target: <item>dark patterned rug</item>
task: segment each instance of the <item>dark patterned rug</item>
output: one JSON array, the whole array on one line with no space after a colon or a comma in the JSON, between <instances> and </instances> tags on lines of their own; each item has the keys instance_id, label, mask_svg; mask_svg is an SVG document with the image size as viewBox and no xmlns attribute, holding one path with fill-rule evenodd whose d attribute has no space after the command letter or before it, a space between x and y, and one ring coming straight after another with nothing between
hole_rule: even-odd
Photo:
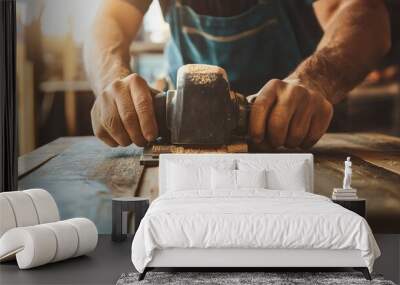
<instances>
[{"instance_id":1,"label":"dark patterned rug","mask_svg":"<svg viewBox=\"0 0 400 285\"><path fill-rule=\"evenodd\" d=\"M168 284L176 285L193 284L207 284L220 285L248 284L287 285L308 284L341 285L352 284L356 285L360 284L377 285L396 285L392 281L384 280L382 276L378 275L372 275L373 281L366 280L361 273L357 272L148 272L144 280L138 282L138 273L134 273L122 274L116 285L131 285L138 284L142 285L149 284L155 284L159 285Z\"/></svg>"}]
</instances>

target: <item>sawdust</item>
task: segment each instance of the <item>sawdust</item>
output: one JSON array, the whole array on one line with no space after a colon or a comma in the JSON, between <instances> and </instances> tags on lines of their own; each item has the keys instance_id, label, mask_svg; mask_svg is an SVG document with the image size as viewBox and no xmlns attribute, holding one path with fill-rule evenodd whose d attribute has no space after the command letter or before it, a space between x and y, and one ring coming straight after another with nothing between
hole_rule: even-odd
<instances>
[{"instance_id":1,"label":"sawdust","mask_svg":"<svg viewBox=\"0 0 400 285\"><path fill-rule=\"evenodd\" d=\"M188 74L188 79L197 85L206 85L211 84L211 83L216 81L218 78L217 74L213 73L212 74L200 73L194 73L189 75Z\"/></svg>"},{"instance_id":2,"label":"sawdust","mask_svg":"<svg viewBox=\"0 0 400 285\"><path fill-rule=\"evenodd\" d=\"M193 82L194 84L199 85L204 85L209 84L217 80L220 75L222 75L226 81L227 80L227 76L224 69L217 66L204 64L188 64L179 68L178 73L178 80L182 80L186 78Z\"/></svg>"}]
</instances>

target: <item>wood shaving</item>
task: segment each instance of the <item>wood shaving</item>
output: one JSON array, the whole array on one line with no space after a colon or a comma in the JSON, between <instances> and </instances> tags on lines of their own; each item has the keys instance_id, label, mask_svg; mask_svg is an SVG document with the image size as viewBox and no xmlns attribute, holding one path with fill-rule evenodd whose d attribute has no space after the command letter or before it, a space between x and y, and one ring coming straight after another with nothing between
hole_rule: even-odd
<instances>
[{"instance_id":1,"label":"wood shaving","mask_svg":"<svg viewBox=\"0 0 400 285\"><path fill-rule=\"evenodd\" d=\"M178 81L183 80L186 78L193 82L194 84L198 85L202 85L209 84L217 80L217 79L221 74L227 81L227 76L224 69L217 66L204 64L188 64L179 68L178 73Z\"/></svg>"}]
</instances>

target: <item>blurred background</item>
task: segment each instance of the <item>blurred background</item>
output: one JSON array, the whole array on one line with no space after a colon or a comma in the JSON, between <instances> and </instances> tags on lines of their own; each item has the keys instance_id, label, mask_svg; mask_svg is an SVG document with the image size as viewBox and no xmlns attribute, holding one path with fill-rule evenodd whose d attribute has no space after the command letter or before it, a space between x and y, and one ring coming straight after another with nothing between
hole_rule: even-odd
<instances>
[{"instance_id":1,"label":"blurred background","mask_svg":"<svg viewBox=\"0 0 400 285\"><path fill-rule=\"evenodd\" d=\"M84 72L82 56L82 45L101 0L17 0L17 74L19 141L19 155L24 154L59 137L92 135L90 111L94 98ZM347 100L336 107L335 118L329 130L339 132L355 132L359 131L378 132L400 136L400 79L399 64L393 64L372 72L361 86L352 91ZM157 88L157 80L164 76L164 67L163 54L164 45L169 38L169 29L163 18L158 1L154 1L145 17L143 28L131 46L131 65L132 71L139 73L153 86Z\"/></svg>"}]
</instances>

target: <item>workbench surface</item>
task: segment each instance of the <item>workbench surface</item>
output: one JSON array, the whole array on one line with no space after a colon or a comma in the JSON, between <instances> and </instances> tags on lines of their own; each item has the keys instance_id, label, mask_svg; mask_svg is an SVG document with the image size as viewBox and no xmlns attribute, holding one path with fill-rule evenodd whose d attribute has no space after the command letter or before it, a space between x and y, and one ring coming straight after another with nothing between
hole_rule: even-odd
<instances>
[{"instance_id":1,"label":"workbench surface","mask_svg":"<svg viewBox=\"0 0 400 285\"><path fill-rule=\"evenodd\" d=\"M124 148L109 148L97 139L93 137L70 137L58 139L19 158L19 189L36 188L44 188L52 194L60 208L60 214L63 219L79 216L83 216L92 219L98 227L100 233L111 233L111 198L130 195L148 197L152 200L158 195L158 167L144 169L138 162L143 149L132 146ZM375 233L385 233L396 234L400 233L400 138L374 133L360 133L350 134L338 133L324 135L317 145L308 151L314 154L315 170L315 193L330 197L333 187L341 187L343 175L343 162L347 156L351 156L353 163L353 187L358 189L358 195L367 200L367 219Z\"/></svg>"}]
</instances>

